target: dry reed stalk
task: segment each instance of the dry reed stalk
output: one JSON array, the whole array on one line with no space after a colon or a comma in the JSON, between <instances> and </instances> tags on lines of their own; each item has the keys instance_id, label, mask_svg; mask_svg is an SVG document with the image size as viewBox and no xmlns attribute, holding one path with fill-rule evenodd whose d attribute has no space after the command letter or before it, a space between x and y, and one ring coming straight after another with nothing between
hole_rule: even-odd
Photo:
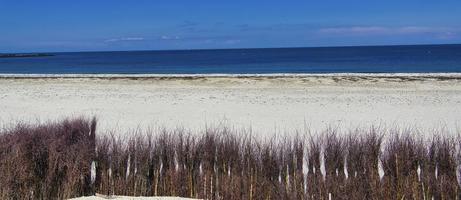
<instances>
[{"instance_id":1,"label":"dry reed stalk","mask_svg":"<svg viewBox=\"0 0 461 200\"><path fill-rule=\"evenodd\" d=\"M377 129L357 130L343 136L331 128L321 135L304 135L280 139L274 138L264 141L255 140L250 134L236 132L225 128L208 129L202 134L194 135L182 130L152 130L134 135L130 138L122 138L112 135L96 136L96 120L76 119L33 126L21 124L11 129L3 130L0 134L0 199L60 199L98 193L109 195L136 195L145 196L172 195L210 199L343 199L432 199L456 199L459 194L459 168L461 139L447 136L435 131L433 138L422 138L420 133L413 130L395 131L384 137L385 131ZM93 176L93 164L96 172Z\"/></svg>"}]
</instances>

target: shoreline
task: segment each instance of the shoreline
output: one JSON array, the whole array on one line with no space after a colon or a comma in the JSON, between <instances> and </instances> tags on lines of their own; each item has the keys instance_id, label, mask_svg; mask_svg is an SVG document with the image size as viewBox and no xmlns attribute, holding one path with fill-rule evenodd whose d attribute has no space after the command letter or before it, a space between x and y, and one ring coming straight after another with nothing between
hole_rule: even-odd
<instances>
[{"instance_id":1,"label":"shoreline","mask_svg":"<svg viewBox=\"0 0 461 200\"><path fill-rule=\"evenodd\" d=\"M461 73L453 73L448 73L276 73L244 74L225 74L221 73L199 74L28 74L0 73L0 78L4 79L13 78L258 78L262 77L273 78L298 78L321 77L355 77L376 78L399 77L431 78L443 77L461 79Z\"/></svg>"}]
</instances>

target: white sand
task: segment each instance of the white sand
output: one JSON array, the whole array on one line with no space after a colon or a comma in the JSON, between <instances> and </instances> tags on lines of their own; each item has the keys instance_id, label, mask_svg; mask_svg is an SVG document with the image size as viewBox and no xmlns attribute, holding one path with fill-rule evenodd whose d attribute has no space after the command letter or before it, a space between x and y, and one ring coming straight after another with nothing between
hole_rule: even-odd
<instances>
[{"instance_id":1,"label":"white sand","mask_svg":"<svg viewBox=\"0 0 461 200\"><path fill-rule=\"evenodd\" d=\"M335 126L345 128L367 127L371 125L413 127L428 129L444 127L451 131L455 131L461 121L461 74L402 74L398 75L386 74L345 75L334 74L332 75L307 75L231 76L217 75L205 77L188 76L176 77L171 76L162 78L158 75L137 75L126 78L121 75L112 75L112 80L105 75L98 78L86 76L59 77L46 75L41 78L18 75L1 75L0 80L0 125L8 125L19 120L29 122L53 120L63 117L84 115L89 116L96 115L99 119L99 131L118 129L124 132L129 129L162 126L169 128L184 127L188 129L196 130L219 124L241 128L250 128L256 133L266 135L276 133L302 131L308 128L313 131L322 130L329 126ZM18 79L6 78L16 76Z\"/></svg>"},{"instance_id":2,"label":"white sand","mask_svg":"<svg viewBox=\"0 0 461 200\"><path fill-rule=\"evenodd\" d=\"M98 195L96 196L83 197L71 199L69 200L193 200L189 198L171 197L136 197L118 196L106 197Z\"/></svg>"}]
</instances>

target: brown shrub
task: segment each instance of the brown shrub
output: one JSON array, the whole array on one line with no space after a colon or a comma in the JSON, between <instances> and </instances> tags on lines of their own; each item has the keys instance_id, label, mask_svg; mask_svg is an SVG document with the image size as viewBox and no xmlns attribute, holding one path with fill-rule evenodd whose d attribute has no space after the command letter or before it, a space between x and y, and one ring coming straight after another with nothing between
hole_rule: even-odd
<instances>
[{"instance_id":1,"label":"brown shrub","mask_svg":"<svg viewBox=\"0 0 461 200\"><path fill-rule=\"evenodd\" d=\"M434 133L434 138L423 138L420 133L413 131L395 131L387 135L381 129L356 130L348 134L341 134L331 129L320 135L304 135L292 137L273 138L263 142L244 132L237 132L224 128L208 129L202 134L193 134L183 130L170 131L166 130L155 131L149 130L145 133L138 133L129 138L120 138L113 134L95 135L96 121L79 118L55 123L51 123L33 126L21 124L0 134L0 199L62 199L98 193L109 195L155 196L178 196L208 199L329 199L421 199L456 199L459 195L459 185L456 179L459 175L460 139L441 133ZM95 166L95 179L93 183L91 173L91 167L94 160ZM380 178L380 170L385 173Z\"/></svg>"},{"instance_id":2,"label":"brown shrub","mask_svg":"<svg viewBox=\"0 0 461 200\"><path fill-rule=\"evenodd\" d=\"M29 126L21 124L16 127L1 134L0 141L0 164L1 178L0 182L1 194L2 199L60 199L92 194L94 193L93 188L91 183L90 170L91 163L94 159L94 150L95 140L94 135L95 119L91 122L84 119L75 119L73 120L65 120L59 123L53 123L36 126Z\"/></svg>"}]
</instances>

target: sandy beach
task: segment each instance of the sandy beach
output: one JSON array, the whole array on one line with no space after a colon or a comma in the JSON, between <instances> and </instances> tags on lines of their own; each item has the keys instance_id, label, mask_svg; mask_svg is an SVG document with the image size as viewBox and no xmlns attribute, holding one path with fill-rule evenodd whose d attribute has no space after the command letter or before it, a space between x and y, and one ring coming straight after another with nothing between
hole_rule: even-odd
<instances>
[{"instance_id":1,"label":"sandy beach","mask_svg":"<svg viewBox=\"0 0 461 200\"><path fill-rule=\"evenodd\" d=\"M137 128L160 127L171 129L181 127L193 130L202 130L207 127L223 125L238 129L242 128L251 129L255 134L292 133L299 131L319 131L329 127L337 127L345 129L374 126L394 126L425 129L444 128L453 131L457 131L461 119L461 74L347 74L313 75L255 75L237 76L215 75L203 76L121 75L104 76L78 75L67 76L39 75L3 75L0 79L0 125L7 126L19 121L30 122L53 120L71 116L96 116L99 121L99 132L115 131L125 133Z\"/></svg>"},{"instance_id":2,"label":"sandy beach","mask_svg":"<svg viewBox=\"0 0 461 200\"><path fill-rule=\"evenodd\" d=\"M95 195L97 196L82 197L70 199L71 200L105 200L109 199L116 200L194 200L190 198L171 197L137 197L119 196L115 196L109 197L101 195Z\"/></svg>"}]
</instances>

